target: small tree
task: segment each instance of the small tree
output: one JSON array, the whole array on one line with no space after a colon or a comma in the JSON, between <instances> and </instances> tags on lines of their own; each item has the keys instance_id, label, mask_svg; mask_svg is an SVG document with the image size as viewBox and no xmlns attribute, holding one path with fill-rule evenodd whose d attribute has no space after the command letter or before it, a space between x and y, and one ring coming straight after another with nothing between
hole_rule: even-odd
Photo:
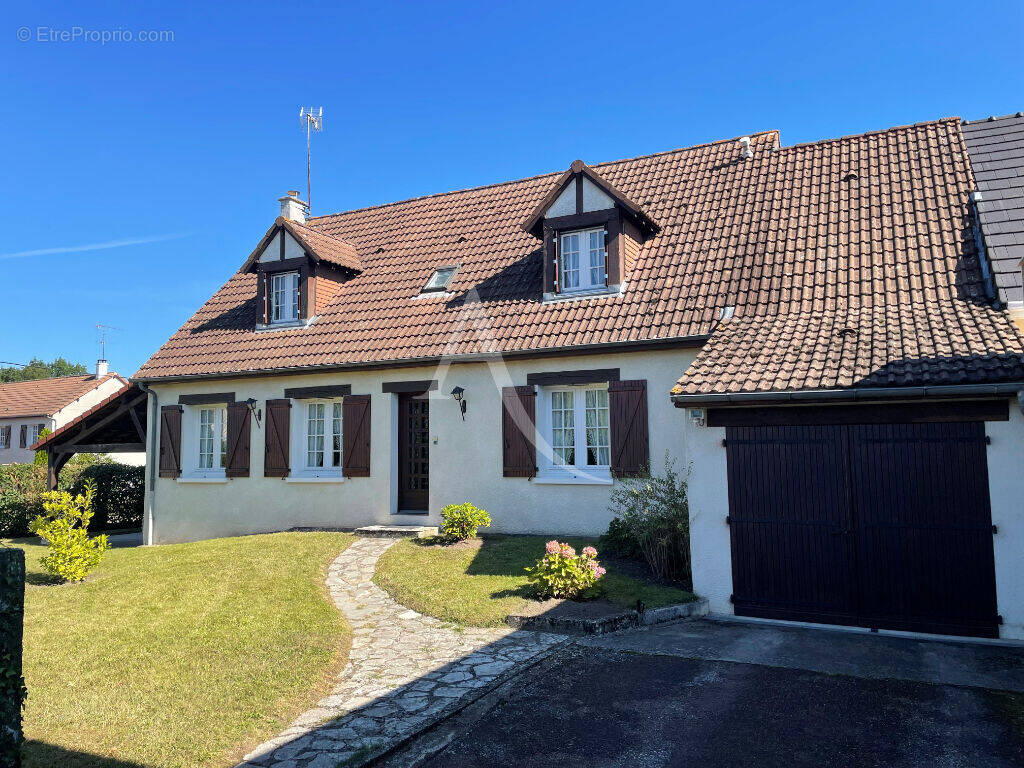
<instances>
[{"instance_id":1,"label":"small tree","mask_svg":"<svg viewBox=\"0 0 1024 768\"><path fill-rule=\"evenodd\" d=\"M31 531L47 541L50 552L40 561L46 570L65 581L81 581L100 561L109 544L104 534L90 539L87 534L87 527L93 515L92 504L96 484L87 481L84 494L73 495L63 491L54 491L43 494L44 514L37 516L30 526Z\"/></svg>"},{"instance_id":2,"label":"small tree","mask_svg":"<svg viewBox=\"0 0 1024 768\"><path fill-rule=\"evenodd\" d=\"M655 576L663 580L682 581L688 590L692 585L690 554L689 514L687 477L676 471L674 460L666 453L664 474L623 480L611 493L611 510L615 517L608 531L618 539L623 538L623 528L639 549Z\"/></svg>"}]
</instances>

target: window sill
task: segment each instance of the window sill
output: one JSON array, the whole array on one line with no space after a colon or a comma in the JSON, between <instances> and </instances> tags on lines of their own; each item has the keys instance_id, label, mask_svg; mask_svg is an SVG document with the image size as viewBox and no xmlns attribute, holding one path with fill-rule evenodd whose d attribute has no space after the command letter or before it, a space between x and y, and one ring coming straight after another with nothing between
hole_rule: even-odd
<instances>
[{"instance_id":1,"label":"window sill","mask_svg":"<svg viewBox=\"0 0 1024 768\"><path fill-rule=\"evenodd\" d=\"M307 327L314 323L317 317L314 317L307 320L303 319L293 321L265 324L261 323L257 323L255 327L255 332L268 332L282 330L288 330Z\"/></svg>"},{"instance_id":2,"label":"window sill","mask_svg":"<svg viewBox=\"0 0 1024 768\"><path fill-rule=\"evenodd\" d=\"M182 477L175 478L176 482L185 484L190 483L214 483L225 484L230 480L225 476L180 476Z\"/></svg>"},{"instance_id":3,"label":"window sill","mask_svg":"<svg viewBox=\"0 0 1024 768\"><path fill-rule=\"evenodd\" d=\"M328 475L320 476L296 474L287 476L284 479L286 483L342 483L346 479L341 475Z\"/></svg>"},{"instance_id":4,"label":"window sill","mask_svg":"<svg viewBox=\"0 0 1024 768\"><path fill-rule=\"evenodd\" d=\"M591 472L584 470L558 471L549 470L540 472L532 479L535 484L580 485L612 485L614 481L608 470L595 470Z\"/></svg>"},{"instance_id":5,"label":"window sill","mask_svg":"<svg viewBox=\"0 0 1024 768\"><path fill-rule=\"evenodd\" d=\"M560 302L622 295L626 284L622 283L621 285L614 285L602 288L561 293L544 293L542 297L542 303L555 303Z\"/></svg>"}]
</instances>

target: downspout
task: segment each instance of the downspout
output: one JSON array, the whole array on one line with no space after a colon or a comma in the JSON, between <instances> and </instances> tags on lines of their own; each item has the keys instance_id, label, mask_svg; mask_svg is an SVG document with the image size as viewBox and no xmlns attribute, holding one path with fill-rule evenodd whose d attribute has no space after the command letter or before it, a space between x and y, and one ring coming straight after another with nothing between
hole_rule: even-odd
<instances>
[{"instance_id":1,"label":"downspout","mask_svg":"<svg viewBox=\"0 0 1024 768\"><path fill-rule=\"evenodd\" d=\"M159 414L158 394L142 381L135 381L141 390L148 395L149 403L151 403L150 413L147 418L147 436L149 444L147 451L146 469L148 474L148 488L145 497L143 543L151 546L153 539L154 500L155 495L158 458L157 445Z\"/></svg>"}]
</instances>

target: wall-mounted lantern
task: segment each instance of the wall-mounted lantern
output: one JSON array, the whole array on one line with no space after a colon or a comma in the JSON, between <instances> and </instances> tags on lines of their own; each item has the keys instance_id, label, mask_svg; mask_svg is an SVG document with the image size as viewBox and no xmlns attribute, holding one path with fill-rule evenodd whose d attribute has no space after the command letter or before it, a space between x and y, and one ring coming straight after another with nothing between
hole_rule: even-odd
<instances>
[{"instance_id":1,"label":"wall-mounted lantern","mask_svg":"<svg viewBox=\"0 0 1024 768\"><path fill-rule=\"evenodd\" d=\"M467 408L467 402L464 397L465 389L459 386L455 386L451 392L451 394L455 400L459 404L463 422L464 421Z\"/></svg>"},{"instance_id":2,"label":"wall-mounted lantern","mask_svg":"<svg viewBox=\"0 0 1024 768\"><path fill-rule=\"evenodd\" d=\"M256 409L257 400L250 397L245 402L256 423L258 429L260 426L260 422L262 413L262 409Z\"/></svg>"}]
</instances>

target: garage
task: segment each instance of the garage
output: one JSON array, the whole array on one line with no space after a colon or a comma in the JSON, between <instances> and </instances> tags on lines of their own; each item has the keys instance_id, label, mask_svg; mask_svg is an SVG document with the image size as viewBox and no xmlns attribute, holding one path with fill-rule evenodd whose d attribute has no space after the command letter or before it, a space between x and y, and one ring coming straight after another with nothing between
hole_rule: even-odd
<instances>
[{"instance_id":1,"label":"garage","mask_svg":"<svg viewBox=\"0 0 1024 768\"><path fill-rule=\"evenodd\" d=\"M967 636L998 637L992 521L984 421L1008 419L1005 400L950 404L717 409L708 412L709 425L725 427L733 605L736 615Z\"/></svg>"}]
</instances>

